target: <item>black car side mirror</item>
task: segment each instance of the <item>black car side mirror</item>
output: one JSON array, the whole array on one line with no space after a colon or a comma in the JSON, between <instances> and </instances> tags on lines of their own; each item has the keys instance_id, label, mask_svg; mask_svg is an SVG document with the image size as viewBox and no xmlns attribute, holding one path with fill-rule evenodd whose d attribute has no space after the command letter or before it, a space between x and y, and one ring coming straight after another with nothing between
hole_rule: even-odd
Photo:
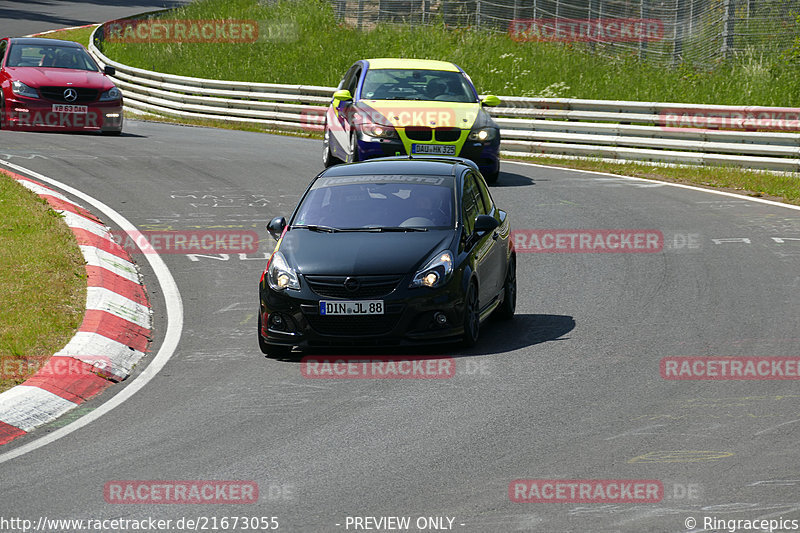
<instances>
[{"instance_id":1,"label":"black car side mirror","mask_svg":"<svg viewBox=\"0 0 800 533\"><path fill-rule=\"evenodd\" d=\"M474 227L474 232L477 234L484 234L492 231L499 226L499 222L493 217L489 215L480 215L476 217Z\"/></svg>"},{"instance_id":2,"label":"black car side mirror","mask_svg":"<svg viewBox=\"0 0 800 533\"><path fill-rule=\"evenodd\" d=\"M283 232L287 225L285 217L281 216L274 218L268 223L266 227L271 236L276 240L280 239Z\"/></svg>"},{"instance_id":3,"label":"black car side mirror","mask_svg":"<svg viewBox=\"0 0 800 533\"><path fill-rule=\"evenodd\" d=\"M103 70L104 74L113 76L116 74L116 70L114 66L106 65Z\"/></svg>"}]
</instances>

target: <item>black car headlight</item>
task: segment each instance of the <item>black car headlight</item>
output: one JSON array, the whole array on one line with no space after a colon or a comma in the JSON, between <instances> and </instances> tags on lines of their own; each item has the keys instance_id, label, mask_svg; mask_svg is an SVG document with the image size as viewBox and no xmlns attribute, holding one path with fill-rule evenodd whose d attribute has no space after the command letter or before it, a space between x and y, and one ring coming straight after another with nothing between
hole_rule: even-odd
<instances>
[{"instance_id":1,"label":"black car headlight","mask_svg":"<svg viewBox=\"0 0 800 533\"><path fill-rule=\"evenodd\" d=\"M285 258L281 252L275 252L271 257L267 273L267 280L271 289L278 291L282 291L288 288L295 289L300 289L299 279L296 272L290 268Z\"/></svg>"},{"instance_id":2,"label":"black car headlight","mask_svg":"<svg viewBox=\"0 0 800 533\"><path fill-rule=\"evenodd\" d=\"M98 101L112 101L120 99L122 96L121 92L117 87L112 87L112 88L102 93Z\"/></svg>"},{"instance_id":3,"label":"black car headlight","mask_svg":"<svg viewBox=\"0 0 800 533\"><path fill-rule=\"evenodd\" d=\"M13 81L11 85L12 91L15 95L20 96L32 98L39 98L37 90L31 87L20 81Z\"/></svg>"},{"instance_id":4,"label":"black car headlight","mask_svg":"<svg viewBox=\"0 0 800 533\"><path fill-rule=\"evenodd\" d=\"M435 288L445 283L449 278L453 271L453 261L452 254L448 251L444 251L436 254L426 265L415 274L409 287L426 287Z\"/></svg>"},{"instance_id":5,"label":"black car headlight","mask_svg":"<svg viewBox=\"0 0 800 533\"><path fill-rule=\"evenodd\" d=\"M471 131L468 137L469 141L479 141L481 142L490 141L497 137L497 128L487 127L485 128L476 129Z\"/></svg>"}]
</instances>

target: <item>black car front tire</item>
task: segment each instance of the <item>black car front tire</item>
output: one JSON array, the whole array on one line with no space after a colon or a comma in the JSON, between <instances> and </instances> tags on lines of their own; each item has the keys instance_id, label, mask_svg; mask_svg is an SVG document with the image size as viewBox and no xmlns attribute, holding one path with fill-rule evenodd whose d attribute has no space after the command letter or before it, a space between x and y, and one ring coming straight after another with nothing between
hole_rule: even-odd
<instances>
[{"instance_id":1,"label":"black car front tire","mask_svg":"<svg viewBox=\"0 0 800 533\"><path fill-rule=\"evenodd\" d=\"M513 254L509 261L507 273L503 289L503 302L495 311L498 317L504 320L508 320L512 319L515 313L517 292L516 265L516 260Z\"/></svg>"},{"instance_id":2,"label":"black car front tire","mask_svg":"<svg viewBox=\"0 0 800 533\"><path fill-rule=\"evenodd\" d=\"M464 332L462 344L466 348L473 347L478 341L480 330L480 311L478 293L478 289L475 282L471 282L465 299L464 318Z\"/></svg>"}]
</instances>

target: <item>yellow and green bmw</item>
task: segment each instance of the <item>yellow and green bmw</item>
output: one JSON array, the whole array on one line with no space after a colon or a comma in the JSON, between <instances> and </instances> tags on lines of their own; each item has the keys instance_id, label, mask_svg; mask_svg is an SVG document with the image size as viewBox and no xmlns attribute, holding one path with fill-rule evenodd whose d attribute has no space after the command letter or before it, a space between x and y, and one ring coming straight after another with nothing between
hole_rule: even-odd
<instances>
[{"instance_id":1,"label":"yellow and green bmw","mask_svg":"<svg viewBox=\"0 0 800 533\"><path fill-rule=\"evenodd\" d=\"M343 162L361 161L377 157L408 155L456 156L475 161L487 183L497 182L499 172L499 128L484 107L499 105L497 96L486 96L481 99L467 74L457 65L445 61L383 58L361 60L352 65L341 81L326 112L324 132L323 162L326 167Z\"/></svg>"}]
</instances>

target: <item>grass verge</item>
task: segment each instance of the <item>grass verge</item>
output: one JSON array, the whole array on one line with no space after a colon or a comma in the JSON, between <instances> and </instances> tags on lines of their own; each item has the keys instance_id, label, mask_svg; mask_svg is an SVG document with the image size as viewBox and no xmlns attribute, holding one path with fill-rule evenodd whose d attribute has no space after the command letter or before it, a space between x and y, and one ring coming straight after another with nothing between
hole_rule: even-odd
<instances>
[{"instance_id":1,"label":"grass verge","mask_svg":"<svg viewBox=\"0 0 800 533\"><path fill-rule=\"evenodd\" d=\"M0 392L26 380L52 354L62 348L75 333L84 315L87 283L83 257L72 232L63 222L60 215L51 209L45 201L19 184L5 172L0 172L0 300L3 304L0 308Z\"/></svg>"},{"instance_id":2,"label":"grass verge","mask_svg":"<svg viewBox=\"0 0 800 533\"><path fill-rule=\"evenodd\" d=\"M88 46L91 34L94 29L94 25L93 27L65 30L60 30L49 33L43 35L39 35L39 37L54 39L73 41L80 43L84 46Z\"/></svg>"},{"instance_id":3,"label":"grass verge","mask_svg":"<svg viewBox=\"0 0 800 533\"><path fill-rule=\"evenodd\" d=\"M103 49L107 56L128 65L173 74L230 80L335 86L348 67L357 59L372 57L414 57L454 61L469 73L480 92L507 95L744 105L800 106L800 70L796 67L800 52L800 41L789 49L742 53L705 71L685 64L672 68L646 63L631 55L610 56L591 53L580 43L516 42L506 34L466 29L449 29L442 24L429 26L398 26L380 25L368 32L337 22L329 0L198 0L159 18L199 20L241 19L258 21L260 38L256 43L106 42Z\"/></svg>"}]
</instances>

